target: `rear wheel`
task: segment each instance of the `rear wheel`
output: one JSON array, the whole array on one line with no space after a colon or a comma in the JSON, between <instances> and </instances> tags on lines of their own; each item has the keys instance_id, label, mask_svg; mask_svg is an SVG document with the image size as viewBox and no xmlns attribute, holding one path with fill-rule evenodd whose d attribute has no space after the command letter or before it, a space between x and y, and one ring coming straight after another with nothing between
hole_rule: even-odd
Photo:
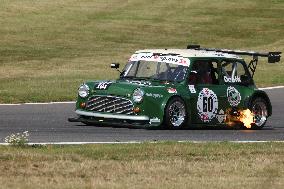
<instances>
[{"instance_id":1,"label":"rear wheel","mask_svg":"<svg viewBox=\"0 0 284 189\"><path fill-rule=\"evenodd\" d=\"M164 124L166 128L173 129L178 129L183 128L187 120L187 113L185 104L182 99L178 97L173 97L168 103L165 110L165 117Z\"/></svg>"},{"instance_id":2,"label":"rear wheel","mask_svg":"<svg viewBox=\"0 0 284 189\"><path fill-rule=\"evenodd\" d=\"M267 120L268 114L268 106L266 100L260 97L258 97L253 100L251 104L250 109L253 112L254 116L254 121L255 121L252 125L252 129L262 129L264 126Z\"/></svg>"}]
</instances>

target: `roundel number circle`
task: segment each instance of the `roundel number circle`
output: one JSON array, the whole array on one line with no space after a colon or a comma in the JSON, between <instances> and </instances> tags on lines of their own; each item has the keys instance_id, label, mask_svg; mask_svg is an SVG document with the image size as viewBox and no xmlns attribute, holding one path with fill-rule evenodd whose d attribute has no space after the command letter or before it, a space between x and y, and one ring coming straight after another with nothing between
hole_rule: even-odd
<instances>
[{"instance_id":1,"label":"roundel number circle","mask_svg":"<svg viewBox=\"0 0 284 189\"><path fill-rule=\"evenodd\" d=\"M198 96L197 106L198 114L202 122L209 122L216 116L218 109L218 99L215 93L211 90L207 88L203 88L202 92L201 90Z\"/></svg>"}]
</instances>

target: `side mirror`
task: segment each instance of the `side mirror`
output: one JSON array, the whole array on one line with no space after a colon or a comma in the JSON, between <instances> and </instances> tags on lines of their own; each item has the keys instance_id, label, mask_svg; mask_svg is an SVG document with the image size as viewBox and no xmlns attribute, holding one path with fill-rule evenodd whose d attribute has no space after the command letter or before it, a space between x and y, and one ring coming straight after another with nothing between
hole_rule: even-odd
<instances>
[{"instance_id":1,"label":"side mirror","mask_svg":"<svg viewBox=\"0 0 284 189\"><path fill-rule=\"evenodd\" d=\"M120 65L119 63L111 63L111 68L118 69Z\"/></svg>"}]
</instances>

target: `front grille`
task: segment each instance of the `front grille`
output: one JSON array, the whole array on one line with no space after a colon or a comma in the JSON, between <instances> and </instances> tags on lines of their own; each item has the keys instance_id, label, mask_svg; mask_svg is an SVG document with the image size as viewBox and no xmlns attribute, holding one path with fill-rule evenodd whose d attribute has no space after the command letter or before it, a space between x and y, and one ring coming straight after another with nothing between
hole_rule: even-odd
<instances>
[{"instance_id":1,"label":"front grille","mask_svg":"<svg viewBox=\"0 0 284 189\"><path fill-rule=\"evenodd\" d=\"M95 95L90 97L89 97L87 102L86 109L92 111L99 112L116 113L121 114L125 114L129 115L133 114L133 104L129 99L113 96L101 96Z\"/></svg>"}]
</instances>

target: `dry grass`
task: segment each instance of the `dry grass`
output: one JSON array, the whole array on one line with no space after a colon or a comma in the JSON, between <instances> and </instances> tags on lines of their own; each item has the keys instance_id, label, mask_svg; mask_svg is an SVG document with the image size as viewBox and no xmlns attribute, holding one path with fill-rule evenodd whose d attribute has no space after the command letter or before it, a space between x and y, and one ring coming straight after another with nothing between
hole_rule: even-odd
<instances>
[{"instance_id":1,"label":"dry grass","mask_svg":"<svg viewBox=\"0 0 284 189\"><path fill-rule=\"evenodd\" d=\"M248 144L216 143L195 144L189 143L170 143L145 144L100 145L66 146L52 146L33 148L0 147L0 180L1 184L0 188L27 188L31 189L50 188L161 188L234 188L238 189L243 188L283 188L284 182L284 143Z\"/></svg>"},{"instance_id":2,"label":"dry grass","mask_svg":"<svg viewBox=\"0 0 284 189\"><path fill-rule=\"evenodd\" d=\"M136 0L86 0L82 1L74 0L41 1L29 0L19 1L15 0L1 0L0 9L0 103L72 100L76 99L76 89L81 82L92 79L111 79L119 75L114 71L109 71L108 66L112 61L124 63L135 50L146 48L185 48L188 43L198 43L209 47L247 49L267 51L275 50L284 51L284 19L283 14L284 4L282 0L243 0L239 1L233 0L183 0L179 1L169 0L144 1ZM275 65L269 65L262 62L255 77L258 86L277 85L284 85L284 68L283 63Z\"/></svg>"}]
</instances>

